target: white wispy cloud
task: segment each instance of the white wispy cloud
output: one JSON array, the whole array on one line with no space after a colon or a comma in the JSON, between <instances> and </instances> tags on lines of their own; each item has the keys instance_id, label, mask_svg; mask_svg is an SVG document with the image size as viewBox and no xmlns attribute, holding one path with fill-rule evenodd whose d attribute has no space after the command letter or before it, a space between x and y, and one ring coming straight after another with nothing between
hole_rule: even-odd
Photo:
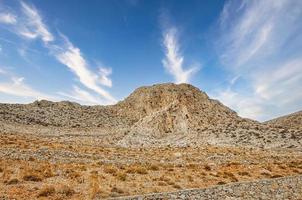
<instances>
[{"instance_id":1,"label":"white wispy cloud","mask_svg":"<svg viewBox=\"0 0 302 200\"><path fill-rule=\"evenodd\" d=\"M266 112L265 114L263 107L264 102L260 99L255 98L252 94L250 95L241 94L235 91L230 88L227 89L222 91L221 90L218 94L214 94L210 96L213 98L218 99L224 104L229 107L237 111L238 115L242 116L243 117L247 117L253 119L259 119L259 116L264 117L268 117Z\"/></svg>"},{"instance_id":2,"label":"white wispy cloud","mask_svg":"<svg viewBox=\"0 0 302 200\"><path fill-rule=\"evenodd\" d=\"M301 59L302 53L302 38L301 34L302 28L302 1L280 0L274 0L258 1L252 0L250 1L243 1L240 5L233 1L227 1L219 19L220 32L216 44L223 66L236 76L240 76L240 79L244 79L247 85L236 89L228 88L217 93L216 95L221 101L235 109L243 116L261 120L265 120L280 115L302 109L302 63Z\"/></svg>"},{"instance_id":3,"label":"white wispy cloud","mask_svg":"<svg viewBox=\"0 0 302 200\"><path fill-rule=\"evenodd\" d=\"M6 71L5 70L0 68L0 74L3 74L1 75L6 74Z\"/></svg>"},{"instance_id":4,"label":"white wispy cloud","mask_svg":"<svg viewBox=\"0 0 302 200\"><path fill-rule=\"evenodd\" d=\"M100 66L97 71L92 70L92 67L84 57L80 49L70 42L68 38L62 34L59 34L59 37L55 37L56 34L52 33L44 22L39 11L34 7L36 6L21 1L20 4L21 11L19 19L12 27L11 32L15 33L30 40L41 39L45 45L44 46L60 63L69 68L74 75L79 79L80 83L91 91L87 91L74 86L72 95L69 96L77 97L72 99L85 99L89 102L93 103L102 102L105 104L111 104L116 102L115 98L107 91L102 86L112 87L112 81L110 77L113 69ZM20 48L19 54L26 59L24 49ZM100 96L95 99L93 97L95 96L90 92L94 92ZM65 93L66 98L69 95ZM63 43L59 42L63 39Z\"/></svg>"},{"instance_id":5,"label":"white wispy cloud","mask_svg":"<svg viewBox=\"0 0 302 200\"><path fill-rule=\"evenodd\" d=\"M101 84L108 87L112 87L112 81L109 77L112 73L112 69L110 68L100 67L99 70L99 78L98 78L100 82L100 84Z\"/></svg>"},{"instance_id":6,"label":"white wispy cloud","mask_svg":"<svg viewBox=\"0 0 302 200\"><path fill-rule=\"evenodd\" d=\"M101 87L101 85L110 86L112 85L111 80L109 80L108 76L111 72L112 71L104 68L100 68L99 74L92 72L89 68L89 66L87 62L82 55L80 49L76 47L65 38L66 42L62 52L56 53L56 57L58 60L60 62L66 66L75 74L76 74L82 84L88 88L98 93L99 94L108 101L112 103L116 101L109 92L108 92Z\"/></svg>"},{"instance_id":7,"label":"white wispy cloud","mask_svg":"<svg viewBox=\"0 0 302 200\"><path fill-rule=\"evenodd\" d=\"M183 63L185 58L181 55L178 38L178 33L176 28L175 27L171 27L166 29L163 31L163 44L165 52L165 57L162 61L163 64L165 68L174 78L176 83L188 83L192 75L198 70L198 66L191 66L186 69L184 69Z\"/></svg>"},{"instance_id":8,"label":"white wispy cloud","mask_svg":"<svg viewBox=\"0 0 302 200\"><path fill-rule=\"evenodd\" d=\"M7 13L0 13L0 23L7 24L16 24L17 20L16 16L10 13L6 12Z\"/></svg>"},{"instance_id":9,"label":"white wispy cloud","mask_svg":"<svg viewBox=\"0 0 302 200\"><path fill-rule=\"evenodd\" d=\"M47 43L52 41L55 39L54 38L53 34L49 31L47 27L44 23L41 16L40 15L36 8L32 5L26 4L27 3L21 1L21 6L23 14L24 12L25 21L24 21L17 26L17 30L19 34L25 37L30 39L41 38L43 42Z\"/></svg>"},{"instance_id":10,"label":"white wispy cloud","mask_svg":"<svg viewBox=\"0 0 302 200\"><path fill-rule=\"evenodd\" d=\"M24 77L9 76L10 81L0 82L0 93L4 93L10 95L22 97L26 97L30 98L34 100L39 99L43 99L56 100L56 98L52 96L39 91L26 84L25 81ZM6 75L8 74L6 73L5 73Z\"/></svg>"},{"instance_id":11,"label":"white wispy cloud","mask_svg":"<svg viewBox=\"0 0 302 200\"><path fill-rule=\"evenodd\" d=\"M57 93L60 95L68 98L72 100L77 100L75 101L79 102L83 104L90 105L105 104L109 104L107 103L109 102L103 101L90 93L90 92L87 91L78 87L79 86L73 86L73 90L71 93L61 92Z\"/></svg>"},{"instance_id":12,"label":"white wispy cloud","mask_svg":"<svg viewBox=\"0 0 302 200\"><path fill-rule=\"evenodd\" d=\"M254 82L253 82L255 90L255 94L266 100L270 100L272 99L277 100L280 105L282 105L290 100L296 96L301 94L302 88L302 59L300 58L294 60L289 60L288 62L280 64L279 66L276 66L274 70L268 69L270 70L265 70L261 73L256 73L253 78Z\"/></svg>"}]
</instances>

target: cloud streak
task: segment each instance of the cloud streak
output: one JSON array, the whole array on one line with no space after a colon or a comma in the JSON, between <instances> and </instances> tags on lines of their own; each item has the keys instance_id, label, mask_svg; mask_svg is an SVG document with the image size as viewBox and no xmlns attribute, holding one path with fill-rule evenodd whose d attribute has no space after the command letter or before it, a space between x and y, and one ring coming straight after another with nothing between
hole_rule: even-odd
<instances>
[{"instance_id":1,"label":"cloud streak","mask_svg":"<svg viewBox=\"0 0 302 200\"><path fill-rule=\"evenodd\" d=\"M302 23L300 19L302 18L302 2L285 0L276 1L272 0L262 1L253 1L243 1L240 5L236 2L230 1L226 2L219 20L219 33L216 45L220 60L224 67L232 74L245 80L247 84L235 89L230 86L226 90L222 90L216 94L217 98L226 104L238 111L243 116L261 120L265 120L288 113L302 109L302 96L300 91L302 91L302 69L301 50L302 38L301 34L302 28ZM250 108L251 112L246 112L245 106Z\"/></svg>"},{"instance_id":2,"label":"cloud streak","mask_svg":"<svg viewBox=\"0 0 302 200\"><path fill-rule=\"evenodd\" d=\"M54 36L52 34L48 29L48 28L44 23L41 16L35 7L31 5L29 5L21 1L21 8L25 18L26 18L25 23L20 23L18 27L17 28L19 34L27 38L32 39L41 38L44 43L46 43L50 42L54 40Z\"/></svg>"},{"instance_id":3,"label":"cloud streak","mask_svg":"<svg viewBox=\"0 0 302 200\"><path fill-rule=\"evenodd\" d=\"M40 39L43 43L45 48L49 50L50 54L54 56L56 60L68 68L78 79L81 84L90 90L89 92L78 87L73 86L73 96L77 97L72 99L78 100L83 98L91 102L102 102L105 104L112 104L116 102L115 98L107 91L102 86L112 87L112 81L110 77L112 70L111 68L99 67L97 72L94 72L88 62L84 57L80 49L70 42L68 38L62 34L55 37L56 34L52 33L44 22L38 10L32 5L21 1L20 4L21 12L18 20L14 15L8 14L1 14L0 19L1 21L11 25L11 32L15 33L23 38L30 40ZM25 86L26 91L30 91L26 85L20 83L23 82L14 82L15 89L21 88L22 85ZM100 96L93 100L91 92L95 92ZM9 92L4 88L8 88L6 84L2 91ZM32 92L31 94L40 94L38 93ZM59 43L62 39L64 43Z\"/></svg>"},{"instance_id":4,"label":"cloud streak","mask_svg":"<svg viewBox=\"0 0 302 200\"><path fill-rule=\"evenodd\" d=\"M87 91L82 89L77 86L73 86L73 89L71 93L59 92L58 94L64 97L66 97L73 100L77 101L84 104L93 105L101 104L105 104L107 103L98 98L94 96L90 93Z\"/></svg>"},{"instance_id":5,"label":"cloud streak","mask_svg":"<svg viewBox=\"0 0 302 200\"><path fill-rule=\"evenodd\" d=\"M25 78L23 77L10 76L9 79L11 80L4 82L0 82L0 93L4 93L10 95L29 98L36 100L37 99L43 99L56 100L57 98L50 95L44 93L32 88L32 87L25 83ZM6 73L1 73L7 75L9 75Z\"/></svg>"},{"instance_id":6,"label":"cloud streak","mask_svg":"<svg viewBox=\"0 0 302 200\"><path fill-rule=\"evenodd\" d=\"M177 29L175 27L171 27L163 31L163 45L164 47L165 57L162 61L163 65L170 75L171 74L174 78L176 83L188 83L193 74L197 72L198 71L198 67L192 67L192 66L187 69L184 69L183 62L184 62L184 58L181 54L179 45Z\"/></svg>"},{"instance_id":7,"label":"cloud streak","mask_svg":"<svg viewBox=\"0 0 302 200\"><path fill-rule=\"evenodd\" d=\"M0 13L0 23L7 24L15 24L17 21L16 16L12 14L7 12L8 13Z\"/></svg>"},{"instance_id":8,"label":"cloud streak","mask_svg":"<svg viewBox=\"0 0 302 200\"><path fill-rule=\"evenodd\" d=\"M111 69L100 68L99 73L99 74L94 73L90 71L87 62L83 57L79 48L76 47L71 43L67 40L63 51L58 53L56 53L56 57L58 60L60 62L66 66L75 74L76 74L79 79L79 80L83 85L99 94L106 99L110 103L112 103L116 101L110 94L101 87L101 85L109 86L110 87L112 85L111 80L107 77L111 74Z\"/></svg>"}]
</instances>

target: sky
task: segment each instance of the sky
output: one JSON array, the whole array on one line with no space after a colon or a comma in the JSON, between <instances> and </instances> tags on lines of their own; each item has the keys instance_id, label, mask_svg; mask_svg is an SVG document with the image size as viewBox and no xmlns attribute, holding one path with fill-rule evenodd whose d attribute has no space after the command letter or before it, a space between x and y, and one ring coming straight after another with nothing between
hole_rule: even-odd
<instances>
[{"instance_id":1,"label":"sky","mask_svg":"<svg viewBox=\"0 0 302 200\"><path fill-rule=\"evenodd\" d=\"M240 116L263 121L294 112L302 109L302 0L250 0L234 1L210 0L206 1L194 0L183 1L179 0L144 0L63 0L0 0L0 103L29 103L39 99L58 101L66 100L88 105L103 105L114 104L128 96L137 87L167 82L182 83L189 83L206 92L211 98L216 99L237 112Z\"/></svg>"}]
</instances>

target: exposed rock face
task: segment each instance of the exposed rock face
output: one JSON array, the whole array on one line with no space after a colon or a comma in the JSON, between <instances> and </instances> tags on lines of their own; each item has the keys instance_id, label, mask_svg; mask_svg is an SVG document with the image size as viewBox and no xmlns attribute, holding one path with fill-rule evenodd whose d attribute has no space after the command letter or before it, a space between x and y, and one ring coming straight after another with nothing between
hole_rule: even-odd
<instances>
[{"instance_id":1,"label":"exposed rock face","mask_svg":"<svg viewBox=\"0 0 302 200\"><path fill-rule=\"evenodd\" d=\"M138 120L135 124L133 128L137 129L142 128L154 133L162 134L173 133L181 133L185 134L193 131L199 131L205 128L218 125L227 125L233 122L241 121L241 119L236 113L215 100L211 100L205 93L200 91L199 89L187 84L182 84L178 85L172 84L162 84L149 87L143 87L136 90L119 105L127 105L125 109L127 113L134 113Z\"/></svg>"},{"instance_id":2,"label":"exposed rock face","mask_svg":"<svg viewBox=\"0 0 302 200\"><path fill-rule=\"evenodd\" d=\"M205 143L227 145L235 145L268 146L272 147L286 145L284 144L299 146L301 141L302 135L301 131L294 131L289 134L281 135L278 127L264 125L256 121L241 118L233 111L216 100L210 99L206 94L195 87L188 84L179 84L179 85L168 83L138 88L128 97L115 105L109 106L82 106L76 103L66 102L60 102L56 103L43 100L26 105L14 104L0 104L0 121L7 123L14 123L30 125L40 125L50 127L56 127L82 129L89 131L93 129L94 132L106 132L117 139L116 144L124 146L159 145L191 145ZM293 143L287 143L289 138L294 134Z\"/></svg>"},{"instance_id":3,"label":"exposed rock face","mask_svg":"<svg viewBox=\"0 0 302 200\"><path fill-rule=\"evenodd\" d=\"M295 112L295 113L280 117L269 121L265 122L265 124L270 125L276 127L290 129L295 129L302 130L302 111L298 111L300 112Z\"/></svg>"}]
</instances>

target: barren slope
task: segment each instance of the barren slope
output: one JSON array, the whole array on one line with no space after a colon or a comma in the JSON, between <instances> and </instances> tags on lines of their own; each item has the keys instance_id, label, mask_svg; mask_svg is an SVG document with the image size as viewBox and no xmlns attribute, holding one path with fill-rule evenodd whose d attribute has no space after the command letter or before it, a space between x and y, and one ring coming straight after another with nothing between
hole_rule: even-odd
<instances>
[{"instance_id":1,"label":"barren slope","mask_svg":"<svg viewBox=\"0 0 302 200\"><path fill-rule=\"evenodd\" d=\"M265 124L281 128L291 129L302 130L302 111L300 111L288 115L273 119L266 122L265 123Z\"/></svg>"},{"instance_id":2,"label":"barren slope","mask_svg":"<svg viewBox=\"0 0 302 200\"><path fill-rule=\"evenodd\" d=\"M0 119L2 122L3 129L10 131L9 124L15 129L21 125L40 126L36 130L50 130L47 132L54 132L53 129L58 130L68 129L67 133L71 128L73 133L80 131L91 134L102 134L106 133L106 138L103 142L109 141L117 145L126 147L131 146L165 146L169 145L182 146L207 144L224 145L237 145L257 147L301 147L302 134L300 130L284 130L277 127L268 126L252 120L241 118L233 111L216 100L211 99L203 92L193 86L186 84L159 84L151 86L139 88L123 101L111 106L82 106L78 104L69 102L60 102L56 103L47 101L37 101L33 103L25 105L11 104L0 104ZM19 129L24 130L21 126Z\"/></svg>"}]
</instances>

